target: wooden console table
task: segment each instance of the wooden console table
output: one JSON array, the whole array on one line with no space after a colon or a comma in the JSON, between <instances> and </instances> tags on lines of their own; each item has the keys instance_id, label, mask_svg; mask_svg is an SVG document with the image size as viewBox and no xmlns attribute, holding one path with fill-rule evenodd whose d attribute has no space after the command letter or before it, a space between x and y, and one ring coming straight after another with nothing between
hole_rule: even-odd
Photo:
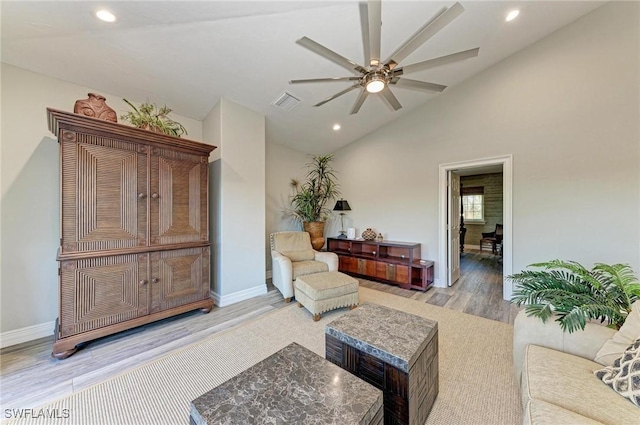
<instances>
[{"instance_id":1,"label":"wooden console table","mask_svg":"<svg viewBox=\"0 0 640 425\"><path fill-rule=\"evenodd\" d=\"M353 239L327 238L327 250L336 253L339 258L339 271L365 278L399 286L406 289L416 289L425 291L433 284L434 268L433 261L420 260L421 250L419 243L384 241L379 242Z\"/></svg>"}]
</instances>

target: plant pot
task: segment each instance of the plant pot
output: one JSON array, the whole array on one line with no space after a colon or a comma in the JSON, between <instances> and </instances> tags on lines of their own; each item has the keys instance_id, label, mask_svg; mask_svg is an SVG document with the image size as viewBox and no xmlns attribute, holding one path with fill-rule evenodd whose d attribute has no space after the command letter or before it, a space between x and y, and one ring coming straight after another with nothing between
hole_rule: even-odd
<instances>
[{"instance_id":1,"label":"plant pot","mask_svg":"<svg viewBox=\"0 0 640 425\"><path fill-rule=\"evenodd\" d=\"M310 234L311 242L312 246L315 250L319 250L323 247L325 243L324 232L325 222L303 222L304 230Z\"/></svg>"},{"instance_id":2,"label":"plant pot","mask_svg":"<svg viewBox=\"0 0 640 425\"><path fill-rule=\"evenodd\" d=\"M155 126L149 125L151 124L146 123L146 124L139 126L138 128L154 132L158 133L165 134L161 129Z\"/></svg>"}]
</instances>

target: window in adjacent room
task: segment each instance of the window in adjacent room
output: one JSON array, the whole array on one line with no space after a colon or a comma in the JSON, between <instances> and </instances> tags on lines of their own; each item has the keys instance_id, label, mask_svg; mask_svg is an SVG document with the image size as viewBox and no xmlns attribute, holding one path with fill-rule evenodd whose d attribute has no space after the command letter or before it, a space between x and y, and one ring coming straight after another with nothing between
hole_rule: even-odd
<instances>
[{"instance_id":1,"label":"window in adjacent room","mask_svg":"<svg viewBox=\"0 0 640 425\"><path fill-rule=\"evenodd\" d=\"M484 187L462 187L462 196L463 214L465 223L484 222Z\"/></svg>"}]
</instances>

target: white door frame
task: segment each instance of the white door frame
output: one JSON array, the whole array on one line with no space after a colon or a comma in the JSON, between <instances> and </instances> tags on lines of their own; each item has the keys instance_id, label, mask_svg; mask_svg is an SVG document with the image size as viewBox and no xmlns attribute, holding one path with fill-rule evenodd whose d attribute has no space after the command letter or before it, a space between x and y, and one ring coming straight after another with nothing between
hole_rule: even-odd
<instances>
[{"instance_id":1,"label":"white door frame","mask_svg":"<svg viewBox=\"0 0 640 425\"><path fill-rule=\"evenodd\" d=\"M448 170L447 175L447 197L449 204L447 211L447 245L448 249L447 254L447 286L452 286L460 277L460 215L460 209L461 205L460 194L460 176L456 173Z\"/></svg>"},{"instance_id":2,"label":"white door frame","mask_svg":"<svg viewBox=\"0 0 640 425\"><path fill-rule=\"evenodd\" d=\"M451 171L493 165L502 165L503 171L503 265L503 299L510 300L512 295L512 283L504 278L512 273L512 163L513 159L512 155L501 156L439 165L439 265L439 287L448 287L447 256L448 252L447 229L447 199L448 195L447 184L447 172Z\"/></svg>"}]
</instances>

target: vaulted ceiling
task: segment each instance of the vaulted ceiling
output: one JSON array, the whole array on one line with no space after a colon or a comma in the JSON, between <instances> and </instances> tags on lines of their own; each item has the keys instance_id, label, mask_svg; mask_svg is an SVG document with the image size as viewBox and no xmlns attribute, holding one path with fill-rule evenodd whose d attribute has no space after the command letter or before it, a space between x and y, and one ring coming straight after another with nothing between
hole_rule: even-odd
<instances>
[{"instance_id":1,"label":"vaulted ceiling","mask_svg":"<svg viewBox=\"0 0 640 425\"><path fill-rule=\"evenodd\" d=\"M348 114L357 97L355 90L318 108L313 105L349 86L349 82L338 82L289 85L288 80L352 75L343 68L294 43L304 35L349 59L364 64L359 6L357 1L109 1L105 2L81 1L1 1L2 28L1 53L2 62L129 99L169 105L178 114L197 119L203 119L222 96L265 115L267 139L307 153L326 153L336 150L442 94L413 91L397 87L394 91L403 108L394 113L375 95L369 96L357 115ZM493 65L600 6L603 2L581 1L462 1L466 11L409 56L402 64L408 64L476 47L480 48L479 57L411 74L413 79L454 86ZM452 6L453 2L412 1L382 1L381 56L386 57L443 8ZM290 112L275 107L272 102L285 92L295 95L302 102ZM117 21L110 24L97 20L94 15L99 8L106 8L117 16ZM521 9L520 17L511 22L505 22L506 13L515 8ZM331 129L336 122L342 126L338 132Z\"/></svg>"}]
</instances>

